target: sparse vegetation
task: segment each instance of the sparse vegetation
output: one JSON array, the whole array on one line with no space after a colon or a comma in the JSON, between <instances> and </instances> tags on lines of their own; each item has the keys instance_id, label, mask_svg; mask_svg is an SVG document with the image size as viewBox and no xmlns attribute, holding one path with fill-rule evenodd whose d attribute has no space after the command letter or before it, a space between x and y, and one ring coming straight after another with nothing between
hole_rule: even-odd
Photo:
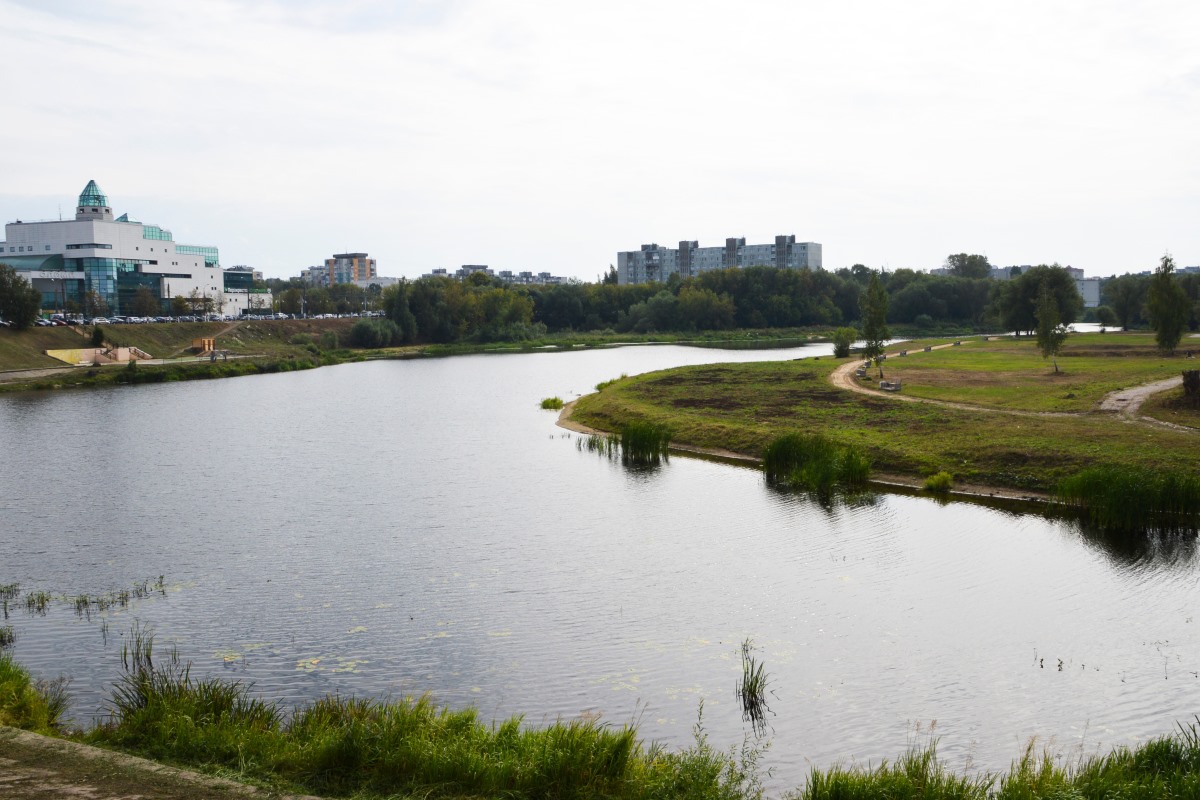
<instances>
[{"instance_id":1,"label":"sparse vegetation","mask_svg":"<svg viewBox=\"0 0 1200 800\"><path fill-rule=\"evenodd\" d=\"M949 492L953 484L953 477L950 473L943 470L927 477L924 482L923 487L926 491L937 493L945 493Z\"/></svg>"},{"instance_id":2,"label":"sparse vegetation","mask_svg":"<svg viewBox=\"0 0 1200 800\"><path fill-rule=\"evenodd\" d=\"M564 403L562 399L556 396L554 397L545 398L541 401L540 408L548 410L559 410L563 408Z\"/></svg>"}]
</instances>

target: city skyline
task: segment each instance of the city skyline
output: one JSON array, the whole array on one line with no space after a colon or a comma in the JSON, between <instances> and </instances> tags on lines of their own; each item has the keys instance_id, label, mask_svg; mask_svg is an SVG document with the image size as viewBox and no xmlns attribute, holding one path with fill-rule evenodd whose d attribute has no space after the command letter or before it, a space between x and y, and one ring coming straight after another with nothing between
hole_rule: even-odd
<instances>
[{"instance_id":1,"label":"city skyline","mask_svg":"<svg viewBox=\"0 0 1200 800\"><path fill-rule=\"evenodd\" d=\"M474 262L595 281L622 252L648 243L765 241L784 230L824 245L824 266L932 269L952 252L981 252L996 266L1059 262L1098 276L1153 269L1165 251L1181 266L1200 264L1196 159L1191 132L1200 114L1200 56L1190 47L1200 8L1164 1L1132 9L1024 2L986 9L940 1L905 7L867 0L840 6L748 2L734 14L696 4L619 2L582 10L542 1L252 2L229 0L169 8L143 0L106 3L0 1L0 40L11 63L27 65L5 89L9 123L0 134L0 216L5 221L68 218L79 186L93 178L119 201L113 211L172 228L177 240L213 242L226 265L245 264L282 279L339 252L369 251L383 275L410 277Z\"/></svg>"}]
</instances>

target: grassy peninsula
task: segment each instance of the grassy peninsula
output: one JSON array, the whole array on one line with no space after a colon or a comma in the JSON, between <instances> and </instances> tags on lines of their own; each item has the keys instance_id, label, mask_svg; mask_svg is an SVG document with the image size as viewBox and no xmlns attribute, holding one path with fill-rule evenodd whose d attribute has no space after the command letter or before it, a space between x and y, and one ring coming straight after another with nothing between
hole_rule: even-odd
<instances>
[{"instance_id":1,"label":"grassy peninsula","mask_svg":"<svg viewBox=\"0 0 1200 800\"><path fill-rule=\"evenodd\" d=\"M915 485L943 471L957 483L1029 492L1051 492L1061 480L1096 464L1118 464L1154 470L1163 467L1193 474L1200 472L1200 412L1171 401L1180 389L1147 405L1145 412L1174 423L1173 427L1100 409L1104 398L1116 390L1178 376L1197 361L1159 355L1149 334L1100 333L1072 335L1058 358L1058 374L1029 338L964 339L959 347L945 341L916 341L892 347L882 368L885 378L902 383L900 395L858 393L833 383L833 372L854 359L827 359L683 367L621 379L577 401L571 419L599 430L619 430L635 421L661 425L673 431L673 443L761 457L771 441L790 433L820 434L838 445L855 447L869 457L874 473L898 477ZM873 368L855 382L867 388L878 387L879 371Z\"/></svg>"}]
</instances>

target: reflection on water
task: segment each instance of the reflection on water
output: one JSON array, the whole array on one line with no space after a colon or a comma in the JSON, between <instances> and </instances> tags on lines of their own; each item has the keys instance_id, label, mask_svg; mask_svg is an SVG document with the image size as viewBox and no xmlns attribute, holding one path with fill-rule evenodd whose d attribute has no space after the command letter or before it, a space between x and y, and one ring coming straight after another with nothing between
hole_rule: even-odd
<instances>
[{"instance_id":1,"label":"reflection on water","mask_svg":"<svg viewBox=\"0 0 1200 800\"><path fill-rule=\"evenodd\" d=\"M635 470L578 450L537 400L572 396L604 379L684 363L798 357L802 350L765 352L643 346L578 352L370 363L232 380L0 398L0 547L0 582L55 596L41 617L9 604L15 657L43 676L72 675L73 715L84 724L103 712L105 691L120 671L119 649L136 618L194 663L194 674L235 676L286 707L333 691L391 698L427 692L452 707L475 705L484 717L524 714L529 724L588 715L618 724L638 719L643 739L688 745L700 703L711 741L736 745L748 731L732 689L741 674L740 644L750 638L770 674L772 746L766 757L776 788L801 784L811 765L893 758L906 750L913 728L937 722L940 752L954 767L1005 768L1033 735L1056 752L1127 744L1167 732L1200 705L1200 641L1193 617L1200 598L1191 545L1163 543L1132 550L1087 534L1074 523L1005 509L882 493L823 503L769 489L756 469L677 457L656 471ZM166 591L78 617L68 597L105 595L162 574Z\"/></svg>"}]
</instances>

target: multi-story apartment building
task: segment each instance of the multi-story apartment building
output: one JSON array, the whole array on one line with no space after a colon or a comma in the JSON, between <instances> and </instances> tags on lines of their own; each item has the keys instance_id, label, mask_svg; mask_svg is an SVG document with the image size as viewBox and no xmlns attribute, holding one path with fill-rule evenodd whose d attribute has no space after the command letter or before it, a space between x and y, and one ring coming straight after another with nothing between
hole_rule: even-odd
<instances>
[{"instance_id":1,"label":"multi-story apartment building","mask_svg":"<svg viewBox=\"0 0 1200 800\"><path fill-rule=\"evenodd\" d=\"M685 279L711 270L757 266L771 266L782 269L822 269L822 244L813 242L797 242L795 235L779 235L772 244L747 244L745 238L727 238L724 246L700 247L698 241L681 241L677 248L666 248L653 243L642 245L640 250L619 252L617 256L618 283L631 284L666 280L674 273Z\"/></svg>"},{"instance_id":2,"label":"multi-story apartment building","mask_svg":"<svg viewBox=\"0 0 1200 800\"><path fill-rule=\"evenodd\" d=\"M330 284L339 283L351 283L377 277L376 260L369 258L367 253L345 253L336 254L331 258L325 260L325 267L328 272Z\"/></svg>"}]
</instances>

